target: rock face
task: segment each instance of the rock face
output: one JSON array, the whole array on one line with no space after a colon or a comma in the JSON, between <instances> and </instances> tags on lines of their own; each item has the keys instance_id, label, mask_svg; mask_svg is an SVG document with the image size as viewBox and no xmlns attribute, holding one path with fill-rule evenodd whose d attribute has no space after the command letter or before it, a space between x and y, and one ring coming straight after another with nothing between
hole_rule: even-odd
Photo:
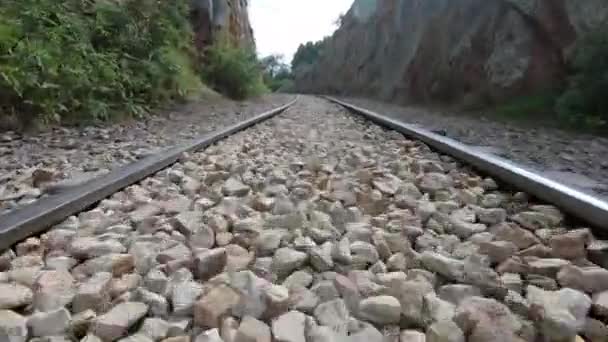
<instances>
[{"instance_id":1,"label":"rock face","mask_svg":"<svg viewBox=\"0 0 608 342\"><path fill-rule=\"evenodd\" d=\"M563 81L567 63L577 42L587 32L608 20L608 4L601 0L578 1L574 0L471 0L457 1L443 0L427 1L357 0L344 18L341 27L325 44L322 55L315 65L297 70L296 83L299 91L363 95L396 102L439 102L477 104L540 91Z\"/></svg>"},{"instance_id":2,"label":"rock face","mask_svg":"<svg viewBox=\"0 0 608 342\"><path fill-rule=\"evenodd\" d=\"M219 34L227 34L233 42L240 46L255 48L255 43L253 33L250 23L248 13L248 0L192 0L192 17L196 38L196 44L200 51L216 40Z\"/></svg>"}]
</instances>

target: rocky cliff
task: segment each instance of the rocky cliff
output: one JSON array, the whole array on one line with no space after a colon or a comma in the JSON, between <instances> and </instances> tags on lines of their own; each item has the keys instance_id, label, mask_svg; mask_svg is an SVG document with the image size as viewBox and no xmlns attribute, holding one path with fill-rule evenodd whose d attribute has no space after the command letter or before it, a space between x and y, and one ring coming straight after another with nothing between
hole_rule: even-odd
<instances>
[{"instance_id":1,"label":"rocky cliff","mask_svg":"<svg viewBox=\"0 0 608 342\"><path fill-rule=\"evenodd\" d=\"M608 1L604 0L357 0L342 21L342 25L327 42L322 55L315 65L297 71L296 82L299 91L360 95L398 102L432 102L473 103L499 101L509 97L545 90L564 82L568 61L578 41L585 33L607 22L608 14Z\"/></svg>"},{"instance_id":2,"label":"rocky cliff","mask_svg":"<svg viewBox=\"0 0 608 342\"><path fill-rule=\"evenodd\" d=\"M255 43L252 29L250 23L248 13L248 0L192 0L192 20L196 37L196 45L200 50L211 43L221 35L226 35L234 43L240 46L255 48Z\"/></svg>"}]
</instances>

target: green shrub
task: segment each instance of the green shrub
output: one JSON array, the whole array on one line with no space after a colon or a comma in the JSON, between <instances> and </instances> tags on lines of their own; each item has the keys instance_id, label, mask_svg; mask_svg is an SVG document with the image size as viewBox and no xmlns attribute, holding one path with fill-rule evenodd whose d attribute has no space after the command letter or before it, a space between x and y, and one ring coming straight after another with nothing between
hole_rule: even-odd
<instances>
[{"instance_id":1,"label":"green shrub","mask_svg":"<svg viewBox=\"0 0 608 342\"><path fill-rule=\"evenodd\" d=\"M545 91L532 95L517 97L499 105L495 110L495 113L502 118L528 120L532 118L545 118L555 116L552 109L554 105L556 96L554 91Z\"/></svg>"},{"instance_id":2,"label":"green shrub","mask_svg":"<svg viewBox=\"0 0 608 342\"><path fill-rule=\"evenodd\" d=\"M203 70L203 77L214 89L234 99L240 100L252 96L256 96L267 91L262 79L260 66L254 52L249 50L233 46L228 40L220 39L209 48L206 52L205 64Z\"/></svg>"},{"instance_id":3,"label":"green shrub","mask_svg":"<svg viewBox=\"0 0 608 342\"><path fill-rule=\"evenodd\" d=\"M19 116L22 121L62 122L75 123L107 120L123 115L140 116L151 107L187 97L200 90L201 83L193 66L192 30L188 21L189 8L187 0L171 1L139 0L116 1L108 0L4 0L0 6L0 113Z\"/></svg>"},{"instance_id":4,"label":"green shrub","mask_svg":"<svg viewBox=\"0 0 608 342\"><path fill-rule=\"evenodd\" d=\"M574 61L574 74L566 90L558 100L555 107L558 114L561 119L575 126L592 127L605 129L608 125L608 25L591 34L583 40L578 48L576 57Z\"/></svg>"}]
</instances>

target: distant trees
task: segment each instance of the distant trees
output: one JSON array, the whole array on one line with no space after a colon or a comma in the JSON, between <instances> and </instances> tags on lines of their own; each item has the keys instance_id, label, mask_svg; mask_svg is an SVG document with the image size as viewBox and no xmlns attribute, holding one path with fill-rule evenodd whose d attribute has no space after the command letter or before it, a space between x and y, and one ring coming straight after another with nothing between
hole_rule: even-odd
<instances>
[{"instance_id":1,"label":"distant trees","mask_svg":"<svg viewBox=\"0 0 608 342\"><path fill-rule=\"evenodd\" d=\"M274 92L280 91L283 92L289 92L293 90L293 76L289 65L284 62L284 56L276 54L274 55L270 55L261 59L260 63L263 69L264 83Z\"/></svg>"},{"instance_id":2,"label":"distant trees","mask_svg":"<svg viewBox=\"0 0 608 342\"><path fill-rule=\"evenodd\" d=\"M322 56L323 50L331 37L325 37L323 40L315 42L309 42L300 45L294 56L291 64L293 71L302 66L314 65L318 59Z\"/></svg>"},{"instance_id":3,"label":"distant trees","mask_svg":"<svg viewBox=\"0 0 608 342\"><path fill-rule=\"evenodd\" d=\"M337 29L341 28L344 23L345 19L345 14L343 13L342 12L334 22L334 26L335 25L339 28Z\"/></svg>"}]
</instances>

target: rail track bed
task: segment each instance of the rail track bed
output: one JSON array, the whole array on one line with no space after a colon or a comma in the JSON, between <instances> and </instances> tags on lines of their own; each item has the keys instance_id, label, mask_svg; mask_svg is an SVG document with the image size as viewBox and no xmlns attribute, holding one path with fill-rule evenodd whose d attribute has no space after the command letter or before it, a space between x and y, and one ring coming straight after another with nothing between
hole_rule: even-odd
<instances>
[{"instance_id":1,"label":"rail track bed","mask_svg":"<svg viewBox=\"0 0 608 342\"><path fill-rule=\"evenodd\" d=\"M131 168L140 170L137 176L125 169L94 181L75 198L75 192L42 201L0 218L0 233L7 248L0 256L0 335L11 341L112 341L223 342L424 341L435 342L530 341L608 341L608 242L597 239L606 223L601 203L533 177L521 184L527 174L499 173L482 165L489 160L455 153L422 136L407 137L397 131L386 129L323 99L301 96L298 102L279 116L277 111L206 137L195 144L179 147ZM506 187L486 174L494 174L529 194ZM576 221L549 202L580 216ZM540 191L551 185L562 197ZM577 223L586 218L590 226Z\"/></svg>"}]
</instances>

